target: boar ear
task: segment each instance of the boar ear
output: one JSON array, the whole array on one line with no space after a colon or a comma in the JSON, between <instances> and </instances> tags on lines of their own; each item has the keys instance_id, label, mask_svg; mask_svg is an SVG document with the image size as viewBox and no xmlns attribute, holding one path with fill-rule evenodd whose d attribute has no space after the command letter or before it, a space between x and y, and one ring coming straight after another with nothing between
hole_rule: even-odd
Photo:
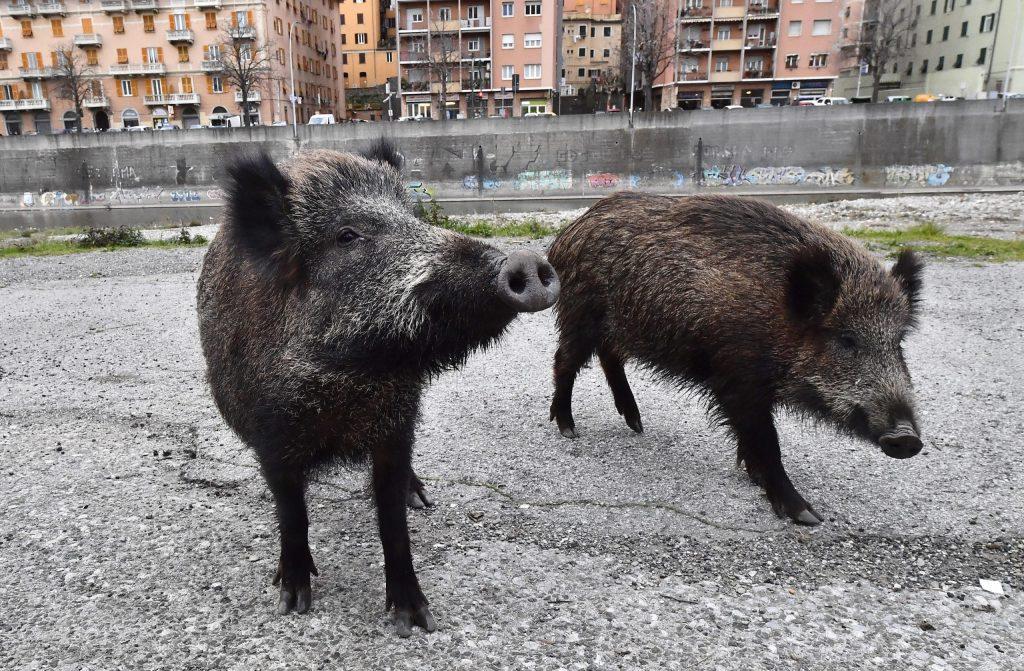
<instances>
[{"instance_id":1,"label":"boar ear","mask_svg":"<svg viewBox=\"0 0 1024 671\"><path fill-rule=\"evenodd\" d=\"M393 143L385 138L381 137L376 140L369 148L362 152L362 156L370 160L377 161L391 166L397 171L401 171L404 161L402 155L398 153L397 149Z\"/></svg>"},{"instance_id":2,"label":"boar ear","mask_svg":"<svg viewBox=\"0 0 1024 671\"><path fill-rule=\"evenodd\" d=\"M227 217L235 242L259 261L262 267L278 278L292 277L298 268L296 239L289 218L288 194L291 188L290 182L265 152L243 153L232 159L226 167L227 179L225 184Z\"/></svg>"},{"instance_id":3,"label":"boar ear","mask_svg":"<svg viewBox=\"0 0 1024 671\"><path fill-rule=\"evenodd\" d=\"M801 321L822 322L831 311L838 297L840 286L840 281L831 258L827 251L819 249L809 249L798 254L791 263L787 275L787 288L786 292L788 307L792 316Z\"/></svg>"},{"instance_id":4,"label":"boar ear","mask_svg":"<svg viewBox=\"0 0 1024 671\"><path fill-rule=\"evenodd\" d=\"M909 301L912 313L916 313L916 311L921 297L923 262L915 252L909 249L904 249L899 252L896 262L890 270L892 276L898 280Z\"/></svg>"}]
</instances>

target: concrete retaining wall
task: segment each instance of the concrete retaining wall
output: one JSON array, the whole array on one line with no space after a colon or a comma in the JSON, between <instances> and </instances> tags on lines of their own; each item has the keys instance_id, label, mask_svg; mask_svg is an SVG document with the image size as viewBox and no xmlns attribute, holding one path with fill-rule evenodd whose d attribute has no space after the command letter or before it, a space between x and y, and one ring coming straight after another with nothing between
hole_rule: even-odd
<instances>
[{"instance_id":1,"label":"concrete retaining wall","mask_svg":"<svg viewBox=\"0 0 1024 671\"><path fill-rule=\"evenodd\" d=\"M0 145L0 208L43 210L135 204L203 204L220 200L217 182L229 155L256 144L280 160L305 147L357 150L383 134L395 139L406 158L409 188L417 194L444 197L546 197L598 195L627 187L669 193L737 187L772 189L818 189L1024 185L1024 100L917 104L890 104L659 113L637 116L634 130L627 127L625 114L567 116L555 119L489 119L441 123L348 124L329 127L300 127L297 142L287 126L177 132L119 133L4 138Z\"/></svg>"}]
</instances>

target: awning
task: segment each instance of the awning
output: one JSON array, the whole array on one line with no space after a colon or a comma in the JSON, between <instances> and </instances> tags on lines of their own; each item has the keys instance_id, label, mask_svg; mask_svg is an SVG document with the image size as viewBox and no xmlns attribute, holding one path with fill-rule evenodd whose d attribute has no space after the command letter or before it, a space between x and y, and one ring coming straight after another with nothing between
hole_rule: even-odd
<instances>
[{"instance_id":1,"label":"awning","mask_svg":"<svg viewBox=\"0 0 1024 671\"><path fill-rule=\"evenodd\" d=\"M678 100L701 100L703 96L702 92L697 91L695 92L678 92Z\"/></svg>"}]
</instances>

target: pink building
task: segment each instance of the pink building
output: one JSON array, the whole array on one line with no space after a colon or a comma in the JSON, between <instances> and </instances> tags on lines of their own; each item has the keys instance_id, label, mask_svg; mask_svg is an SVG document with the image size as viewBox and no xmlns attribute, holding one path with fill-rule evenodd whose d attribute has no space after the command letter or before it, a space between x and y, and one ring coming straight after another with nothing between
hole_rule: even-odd
<instances>
[{"instance_id":1,"label":"pink building","mask_svg":"<svg viewBox=\"0 0 1024 671\"><path fill-rule=\"evenodd\" d=\"M449 118L504 116L551 112L557 90L558 50L561 16L558 0L399 0L397 15L400 94L403 116L438 118L444 113Z\"/></svg>"},{"instance_id":2,"label":"pink building","mask_svg":"<svg viewBox=\"0 0 1024 671\"><path fill-rule=\"evenodd\" d=\"M776 55L776 79L772 84L772 102L780 104L808 97L830 95L839 72L840 62L840 43L844 22L842 14L845 9L844 4L838 0L782 0L779 43Z\"/></svg>"}]
</instances>

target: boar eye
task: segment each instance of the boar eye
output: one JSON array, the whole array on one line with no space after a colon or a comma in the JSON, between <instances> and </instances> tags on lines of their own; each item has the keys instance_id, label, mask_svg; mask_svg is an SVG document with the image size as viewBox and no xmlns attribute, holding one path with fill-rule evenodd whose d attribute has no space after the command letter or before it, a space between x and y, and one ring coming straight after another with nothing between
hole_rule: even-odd
<instances>
[{"instance_id":1,"label":"boar eye","mask_svg":"<svg viewBox=\"0 0 1024 671\"><path fill-rule=\"evenodd\" d=\"M841 348L847 351L854 351L858 348L858 344L855 338L846 334L842 334L838 336L837 341Z\"/></svg>"},{"instance_id":2,"label":"boar eye","mask_svg":"<svg viewBox=\"0 0 1024 671\"><path fill-rule=\"evenodd\" d=\"M361 237L357 232L350 228L343 228L338 234L336 238L338 245L347 245L361 238Z\"/></svg>"}]
</instances>

